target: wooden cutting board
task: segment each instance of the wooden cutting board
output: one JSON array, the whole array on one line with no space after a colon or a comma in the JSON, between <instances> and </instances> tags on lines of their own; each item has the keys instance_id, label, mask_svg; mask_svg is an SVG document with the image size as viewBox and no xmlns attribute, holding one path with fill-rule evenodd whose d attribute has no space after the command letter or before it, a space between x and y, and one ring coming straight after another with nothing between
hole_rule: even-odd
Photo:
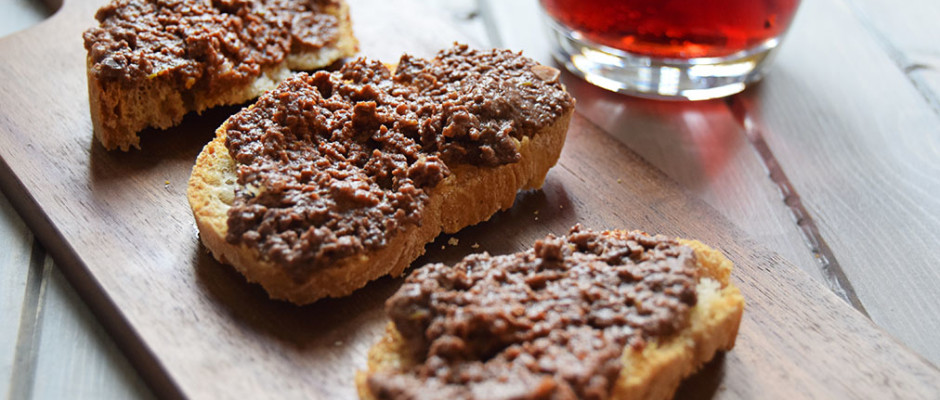
<instances>
[{"instance_id":1,"label":"wooden cutting board","mask_svg":"<svg viewBox=\"0 0 940 400\"><path fill-rule=\"evenodd\" d=\"M144 133L141 151L109 153L91 139L81 32L94 24L93 15L101 0L68 0L54 17L37 27L0 41L0 186L158 395L198 397L354 398L353 373L364 366L367 350L381 334L385 323L382 303L401 283L385 277L344 299L328 299L304 308L269 300L261 289L212 259L201 245L184 193L194 158L218 125L239 107L217 109L200 116L189 116L177 129ZM794 266L747 238L704 203L693 198L631 151L576 114L559 164L550 172L543 190L520 194L515 207L456 235L456 247L439 238L416 264L432 261L453 262L473 251L472 244L497 255L521 250L548 233L562 234L576 222L595 229L626 228L699 239L720 249L738 265L733 277L748 301L736 349L719 357L681 387L679 397L764 398L940 398L940 371L902 346ZM402 51L425 56L463 36L410 1L350 0L364 54L393 62Z\"/></svg>"}]
</instances>

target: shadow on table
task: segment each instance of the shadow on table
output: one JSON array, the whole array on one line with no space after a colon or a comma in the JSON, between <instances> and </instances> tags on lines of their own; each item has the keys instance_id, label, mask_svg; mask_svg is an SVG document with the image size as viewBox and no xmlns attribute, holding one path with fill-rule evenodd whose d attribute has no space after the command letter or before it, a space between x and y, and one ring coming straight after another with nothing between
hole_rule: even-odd
<instances>
[{"instance_id":1,"label":"shadow on table","mask_svg":"<svg viewBox=\"0 0 940 400\"><path fill-rule=\"evenodd\" d=\"M361 331L377 333L386 323L384 301L394 293L403 282L403 278L382 277L349 296L336 299L323 299L307 306L297 306L283 301L271 300L260 285L249 283L231 267L217 263L201 244L194 259L198 283L222 314L230 316L234 326L242 326L258 334L275 339L291 348L302 350L314 350L334 346L340 342L347 344L354 338L372 341L374 337ZM563 187L547 182L547 191L520 192L512 209L495 214L489 221L465 229L454 235L443 234L426 246L427 253L412 263L412 267L434 262L455 263L468 254L485 251L495 254L507 254L530 247L535 240L549 233L565 234L575 215Z\"/></svg>"},{"instance_id":2,"label":"shadow on table","mask_svg":"<svg viewBox=\"0 0 940 400\"><path fill-rule=\"evenodd\" d=\"M205 145L214 138L216 129L229 117L241 109L242 105L212 108L199 115L192 113L187 114L179 125L165 130L150 128L140 131L140 149L132 149L128 151L114 150L108 151L95 139L90 142L89 162L90 176L95 184L115 181L119 182L127 179L138 180L148 172L153 172L166 164L181 164L176 170L186 172L187 176L196 157ZM158 173L164 173L169 168L164 168Z\"/></svg>"},{"instance_id":3,"label":"shadow on table","mask_svg":"<svg viewBox=\"0 0 940 400\"><path fill-rule=\"evenodd\" d=\"M698 372L685 379L679 387L674 398L683 400L712 399L718 391L723 380L725 361L725 353L720 352L708 363L703 366Z\"/></svg>"}]
</instances>

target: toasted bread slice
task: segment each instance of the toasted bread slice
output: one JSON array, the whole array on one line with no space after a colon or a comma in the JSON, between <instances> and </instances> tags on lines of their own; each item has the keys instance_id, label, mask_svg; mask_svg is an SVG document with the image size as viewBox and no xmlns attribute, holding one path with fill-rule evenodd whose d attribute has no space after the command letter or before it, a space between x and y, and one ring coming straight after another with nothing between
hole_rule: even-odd
<instances>
[{"instance_id":1,"label":"toasted bread slice","mask_svg":"<svg viewBox=\"0 0 940 400\"><path fill-rule=\"evenodd\" d=\"M719 252L695 240L677 239L678 243L691 248L694 253L697 284L694 288L697 300L685 316L687 323L680 329L667 335L649 337L642 346L625 346L619 358L619 369L605 396L594 392L592 397L618 399L671 399L682 379L690 375L714 357L717 351L726 351L733 348L744 309L744 300L739 291L729 280L733 264ZM431 398L446 391L434 392L424 388L409 392L386 391L375 394L369 380L381 374L388 376L405 376L419 368L422 374L428 374L428 367L409 345L415 340L404 337L394 322L389 322L384 337L368 352L367 371L357 372L356 383L361 399L411 398L407 394L421 393ZM541 384L525 387L526 393L510 393L521 398L573 398L584 393L575 394L563 387ZM461 300L462 321L459 329L480 332L480 327L469 322L478 305ZM429 346L458 346L451 340L434 340ZM490 324L489 329L506 337L506 324L500 328ZM551 386L550 397L537 397L538 390ZM475 366L457 373L479 374L479 368ZM426 308L408 308L413 315L424 314ZM455 398L467 398L467 392L448 392ZM431 383L433 391L440 388L441 381ZM439 333L442 325L432 321L435 331ZM470 392L470 398L478 398L479 390ZM498 340L477 337L471 336L476 341ZM499 296L491 290L485 290L487 296ZM432 335L429 328L417 335ZM529 304L525 309L538 308L539 304ZM418 276L421 272L421 268L413 272L412 277ZM622 230L603 233L621 235ZM432 365L441 365L438 358ZM514 321L510 317L500 322ZM474 345L461 342L469 348ZM495 357L491 350L487 356ZM489 392L485 397L491 397L493 393ZM507 311L513 306L506 304ZM409 285L408 290L416 290Z\"/></svg>"},{"instance_id":2,"label":"toasted bread slice","mask_svg":"<svg viewBox=\"0 0 940 400\"><path fill-rule=\"evenodd\" d=\"M238 166L226 145L231 119L218 129L216 138L205 147L198 157L188 186L188 197L204 244L220 262L232 265L250 281L260 283L272 298L286 300L298 304L307 304L321 298L345 296L374 279L386 275L398 276L415 259L425 252L425 246L442 232L453 233L467 226L489 219L496 211L510 208L519 190L540 188L547 173L559 157L573 110L573 100L561 89L555 89L564 95L570 104L557 118L529 135L513 140L518 154L518 161L492 166L458 162L448 163L449 174L435 185L423 189L428 196L420 209L421 218L417 221L405 222L385 234L384 243L318 267L301 266L305 271L299 275L262 251L259 247L232 240L229 221L236 191L259 190L239 183ZM280 88L260 98L259 102L272 102L289 94L289 90ZM326 73L317 76L297 79L322 80ZM291 78L282 87L297 82ZM304 229L309 232L318 227L311 226ZM561 87L555 75L553 84ZM250 113L257 104L242 113Z\"/></svg>"},{"instance_id":3,"label":"toasted bread slice","mask_svg":"<svg viewBox=\"0 0 940 400\"><path fill-rule=\"evenodd\" d=\"M97 12L101 27L91 29L85 33L85 45L89 52L86 62L91 119L95 136L107 150L128 150L139 145L138 132L149 127L167 129L181 122L184 115L194 111L198 113L215 106L240 104L257 97L291 75L291 70L312 70L325 67L344 57L353 56L359 44L353 35L348 6L345 0L302 0L321 12L335 34L324 42L311 45L308 41L321 39L306 36L313 29L292 28L291 37L270 43L243 35L275 35L265 29L279 24L268 20L259 21L257 30L247 29L242 32L210 32L198 31L202 22L196 19L189 21L197 31L184 33L180 27L170 23L155 29L156 14L188 2L193 10L205 10L209 17L225 16L220 25L247 26L249 18L261 17L213 11L215 6L194 0L177 0L158 7L152 0L116 0ZM240 60L236 54L242 51L231 46L261 46L256 51L268 58L263 61ZM270 4L288 4L256 1L243 3L249 5L257 4L256 9L247 12L260 15L273 14L263 9ZM198 37L217 34L221 39L205 39L207 49L188 43ZM238 36L238 45L231 45L226 34ZM264 55L270 48L277 48L278 56ZM244 76L228 81L233 71ZM184 12L176 18L193 17ZM182 69L191 71L184 74L177 73ZM143 27L134 28L134 22ZM115 58L115 52L124 52Z\"/></svg>"}]
</instances>

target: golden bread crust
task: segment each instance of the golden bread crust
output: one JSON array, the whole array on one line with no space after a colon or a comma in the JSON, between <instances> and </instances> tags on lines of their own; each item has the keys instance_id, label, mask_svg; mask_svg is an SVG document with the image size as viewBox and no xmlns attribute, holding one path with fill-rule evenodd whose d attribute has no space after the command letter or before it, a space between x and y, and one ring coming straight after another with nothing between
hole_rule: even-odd
<instances>
[{"instance_id":1,"label":"golden bread crust","mask_svg":"<svg viewBox=\"0 0 940 400\"><path fill-rule=\"evenodd\" d=\"M181 122L185 114L194 111L198 113L216 106L240 104L257 97L291 75L291 70L311 70L328 66L340 58L355 55L359 43L353 35L348 4L344 1L337 7L327 9L330 14L337 16L339 37L335 43L312 52L291 54L280 64L263 69L256 79L243 85L230 87L227 91L214 95L194 90L181 91L174 85L160 79L150 79L138 82L129 87L117 81L103 81L96 78L92 71L93 63L89 56L86 60L90 111L94 135L107 150L120 149L127 152L131 147L139 147L138 132L148 127L167 129Z\"/></svg>"},{"instance_id":2,"label":"golden bread crust","mask_svg":"<svg viewBox=\"0 0 940 400\"><path fill-rule=\"evenodd\" d=\"M694 373L704 364L711 360L717 351L726 351L733 348L744 309L744 300L738 288L730 282L730 275L733 265L723 254L698 241L679 239L680 243L694 249L700 274L697 289L698 302L691 310L690 324L687 328L676 334L666 338L653 338L639 351L627 345L621 358L623 364L620 374L609 397L618 400L648 400L672 398L682 379ZM355 380L360 398L370 400L375 398L368 388L367 381L369 374L381 371L403 371L416 363L407 356L403 339L391 321L386 328L386 334L368 352L367 371L358 371Z\"/></svg>"},{"instance_id":3,"label":"golden bread crust","mask_svg":"<svg viewBox=\"0 0 940 400\"><path fill-rule=\"evenodd\" d=\"M258 251L243 244L236 245L226 242L228 210L231 206L236 182L235 164L225 146L225 123L217 132L217 137L205 147L198 157L188 186L188 197L204 244L220 262L232 265L250 281L260 283L272 298L286 300L298 304L307 304L324 297L346 296L370 281L385 275L399 276L410 263L424 253L424 247L442 232L453 233L463 228L486 220L497 211L511 208L518 190L541 188L548 171L559 158L573 109L546 128L519 142L520 161L495 167L481 167L469 165L458 165L451 168L451 175L429 190L420 226L411 224L392 235L381 249L342 259L333 266L317 270L302 282L295 281L285 270L262 258Z\"/></svg>"}]
</instances>

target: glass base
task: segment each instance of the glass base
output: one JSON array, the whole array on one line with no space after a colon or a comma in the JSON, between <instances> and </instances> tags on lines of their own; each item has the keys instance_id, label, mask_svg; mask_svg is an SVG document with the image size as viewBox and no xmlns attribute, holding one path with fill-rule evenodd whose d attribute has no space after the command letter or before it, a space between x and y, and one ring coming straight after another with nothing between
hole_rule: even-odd
<instances>
[{"instance_id":1,"label":"glass base","mask_svg":"<svg viewBox=\"0 0 940 400\"><path fill-rule=\"evenodd\" d=\"M744 90L747 84L759 81L766 66L770 65L770 57L779 43L778 39L771 39L756 47L724 57L685 59L658 58L634 54L594 43L582 37L579 33L561 25L548 16L544 16L553 40L553 57L570 71L597 86L613 91L636 96L666 100L704 100L728 96Z\"/></svg>"}]
</instances>

